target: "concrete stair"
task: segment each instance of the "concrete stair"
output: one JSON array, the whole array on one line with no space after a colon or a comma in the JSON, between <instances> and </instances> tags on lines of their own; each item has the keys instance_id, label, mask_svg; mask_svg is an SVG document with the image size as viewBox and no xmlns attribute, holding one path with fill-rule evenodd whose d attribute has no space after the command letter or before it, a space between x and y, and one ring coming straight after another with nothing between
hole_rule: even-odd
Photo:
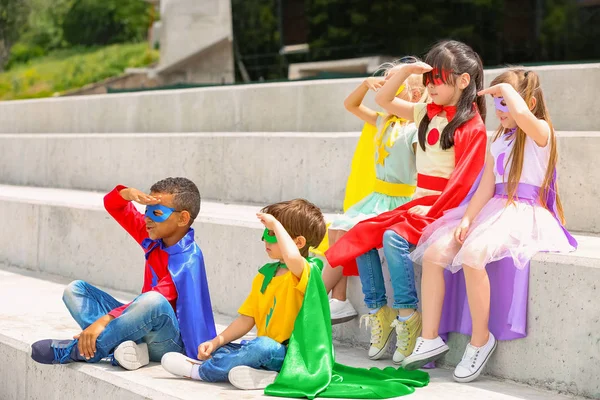
<instances>
[{"instance_id":1,"label":"concrete stair","mask_svg":"<svg viewBox=\"0 0 600 400\"><path fill-rule=\"evenodd\" d=\"M284 199L305 197L327 211L341 211L349 168L359 133L262 132L174 133L145 134L0 134L0 182L15 185L106 191L112 189L116 182L132 182L140 188L148 188L156 181L165 176L187 176L200 187L203 198L221 202L269 204ZM590 168L600 150L600 132L558 132L560 159L569 161L559 163L559 185L569 230L600 233L600 213L595 212L600 189L596 184L595 170Z\"/></svg>"},{"instance_id":2,"label":"concrete stair","mask_svg":"<svg viewBox=\"0 0 600 400\"><path fill-rule=\"evenodd\" d=\"M103 95L8 102L0 104L1 125L0 133L88 133L171 132L338 132L358 131L362 124L347 113L343 106L343 99L363 80L359 79L341 79L339 80L275 83L252 85L124 94ZM600 85L600 63L590 64L545 66L528 68L539 73L555 129L563 131L598 131L600 120L595 102L596 90ZM493 103L488 95L487 104L490 115L486 123L489 130L494 130L499 125L493 116ZM485 71L486 87L503 69L491 69Z\"/></svg>"},{"instance_id":3,"label":"concrete stair","mask_svg":"<svg viewBox=\"0 0 600 400\"><path fill-rule=\"evenodd\" d=\"M496 354L487 366L487 374L537 386L579 394L592 395L600 393L600 383L596 378L600 373L600 310L597 306L597 284L600 280L600 237L577 236L581 247L573 254L538 254L532 262L528 319L529 336L525 339L501 343ZM140 249L103 209L101 193L11 186L0 186L0 219L15 229L0 232L0 242L12 244L0 257L0 262L42 273L54 274L71 279L81 279L114 289L134 293L139 291L143 262ZM197 240L204 252L214 311L233 317L249 291L252 279L258 267L268 261L259 238L263 228L254 217L260 206L239 205L205 202L195 225ZM358 348L366 348L369 340L368 331L359 327L358 319L334 328L335 339ZM452 351L444 361L453 366L460 360L467 338L461 335L452 335L451 344ZM351 278L349 292L354 305L363 305L359 279ZM364 307L359 307L359 314L368 312ZM548 369L539 369L538 365L547 365Z\"/></svg>"},{"instance_id":4,"label":"concrete stair","mask_svg":"<svg viewBox=\"0 0 600 400\"><path fill-rule=\"evenodd\" d=\"M197 240L205 255L213 306L222 327L229 322L246 296L256 270L268 260L259 239L262 229L254 215L264 204L304 196L332 214L325 215L330 221L341 208L349 167L361 124L343 109L342 100L360 80L343 80L242 86L39 100L0 103L0 217L7 228L0 231L0 265L0 289L0 352L12 362L0 364L0 399L75 398L117 398L132 399L241 398L229 385L208 385L171 379L158 365L129 374L107 365L72 365L52 368L36 365L28 359L29 343L44 337L69 337L78 330L60 301L63 285L76 278L123 293L124 300L141 289L143 261L139 248L102 208L102 195L119 183L144 189L165 176L186 176L198 183L203 199L201 215L194 225ZM592 100L600 83L600 63L570 66L538 67L555 128L559 131L559 185L570 230L578 232L579 250L569 255L539 254L532 261L527 339L501 343L480 381L466 386L452 383L449 369L432 370L432 385L411 395L416 399L563 399L581 396L600 399L600 313L596 286L600 279L600 217L596 207L600 184L594 170L595 156L600 153L600 121ZM355 320L334 328L339 361L357 366L390 365L390 359L375 364L365 358L369 333ZM443 363L449 367L458 363L468 337L453 334L450 340L451 351ZM365 312L358 278L349 281L349 297L360 313ZM491 132L498 125L491 111L487 126ZM487 83L501 70L487 70ZM260 393L244 393L244 398L260 397ZM56 382L69 381L68 389ZM541 389L563 392L565 396Z\"/></svg>"},{"instance_id":5,"label":"concrete stair","mask_svg":"<svg viewBox=\"0 0 600 400\"><path fill-rule=\"evenodd\" d=\"M136 371L126 371L105 362L96 365L76 364L47 366L34 363L29 357L30 343L43 338L68 338L80 330L68 313L61 301L62 292L68 281L62 277L30 272L0 265L0 355L3 361L0 365L0 398L5 400L40 399L49 400L82 399L156 400L241 399L248 400L266 398L261 391L239 391L227 384L211 384L175 378L156 363ZM462 385L452 381L450 369L436 369L430 371L431 379L429 386L417 390L410 398L416 400L459 400L470 399L493 400L558 400L581 399L575 396L559 394L515 383L486 378L469 385ZM359 350L338 344L336 348L337 360L342 363L358 367L388 367L387 361L369 362ZM232 318L216 314L217 330L223 330ZM135 295L111 291L115 296L124 301L131 300ZM247 338L253 338L252 332Z\"/></svg>"}]
</instances>

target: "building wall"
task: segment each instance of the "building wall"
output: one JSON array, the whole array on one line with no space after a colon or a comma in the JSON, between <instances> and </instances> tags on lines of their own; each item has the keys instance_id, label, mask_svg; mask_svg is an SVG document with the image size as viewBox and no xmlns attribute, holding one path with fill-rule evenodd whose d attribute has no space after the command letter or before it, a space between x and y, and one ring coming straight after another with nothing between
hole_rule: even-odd
<instances>
[{"instance_id":1,"label":"building wall","mask_svg":"<svg viewBox=\"0 0 600 400\"><path fill-rule=\"evenodd\" d=\"M232 82L234 78L233 61L233 53L231 44L220 45L207 51L203 51L222 38L232 38L232 29L231 6L229 0L162 0L161 7L160 49L161 55L159 70L167 68L167 80L171 81L176 76L183 77L186 83L205 83ZM176 70L167 67L175 64L179 65ZM183 60L185 65L181 66Z\"/></svg>"}]
</instances>

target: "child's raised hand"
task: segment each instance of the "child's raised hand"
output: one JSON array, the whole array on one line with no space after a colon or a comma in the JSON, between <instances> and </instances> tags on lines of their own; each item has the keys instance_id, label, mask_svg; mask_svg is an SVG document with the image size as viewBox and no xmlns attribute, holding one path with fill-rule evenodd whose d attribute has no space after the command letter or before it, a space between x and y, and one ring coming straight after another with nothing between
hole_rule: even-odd
<instances>
[{"instance_id":1,"label":"child's raised hand","mask_svg":"<svg viewBox=\"0 0 600 400\"><path fill-rule=\"evenodd\" d=\"M495 85L483 90L479 91L477 95L482 96L488 94L492 95L494 97L500 97L504 96L502 91L505 86L513 87L505 83L501 83L496 85Z\"/></svg>"},{"instance_id":2,"label":"child's raised hand","mask_svg":"<svg viewBox=\"0 0 600 400\"><path fill-rule=\"evenodd\" d=\"M417 62L415 63L408 63L400 64L391 69L388 73L388 77L390 77L401 69L405 69L412 74L422 74L430 71L434 68L424 62Z\"/></svg>"},{"instance_id":3,"label":"child's raised hand","mask_svg":"<svg viewBox=\"0 0 600 400\"><path fill-rule=\"evenodd\" d=\"M427 215L427 214L431 208L431 206L424 206L418 205L409 209L408 212L413 214L420 215Z\"/></svg>"},{"instance_id":4,"label":"child's raised hand","mask_svg":"<svg viewBox=\"0 0 600 400\"><path fill-rule=\"evenodd\" d=\"M367 88L376 92L386 83L385 79L377 77L370 77L366 79L363 83Z\"/></svg>"},{"instance_id":5,"label":"child's raised hand","mask_svg":"<svg viewBox=\"0 0 600 400\"><path fill-rule=\"evenodd\" d=\"M256 214L258 218L265 227L270 230L274 230L277 223L277 219L270 214L264 213L258 213Z\"/></svg>"},{"instance_id":6,"label":"child's raised hand","mask_svg":"<svg viewBox=\"0 0 600 400\"><path fill-rule=\"evenodd\" d=\"M204 361L210 358L212 353L215 349L215 347L212 341L206 341L208 342L201 343L198 347L198 354L197 358L202 361Z\"/></svg>"},{"instance_id":7,"label":"child's raised hand","mask_svg":"<svg viewBox=\"0 0 600 400\"><path fill-rule=\"evenodd\" d=\"M145 205L154 205L160 203L161 199L156 197L151 196L137 189L133 188L124 188L119 193L124 200L130 201L134 201L140 204Z\"/></svg>"},{"instance_id":8,"label":"child's raised hand","mask_svg":"<svg viewBox=\"0 0 600 400\"><path fill-rule=\"evenodd\" d=\"M454 237L456 241L462 245L464 242L467 236L470 225L470 221L466 220L468 219L463 218L460 223L457 227L454 232Z\"/></svg>"}]
</instances>

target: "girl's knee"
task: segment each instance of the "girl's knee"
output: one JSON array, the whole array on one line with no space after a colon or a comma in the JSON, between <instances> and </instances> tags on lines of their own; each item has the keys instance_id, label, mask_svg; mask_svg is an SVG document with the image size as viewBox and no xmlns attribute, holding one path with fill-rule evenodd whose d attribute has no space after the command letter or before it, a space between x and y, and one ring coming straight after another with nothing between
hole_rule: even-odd
<instances>
[{"instance_id":1,"label":"girl's knee","mask_svg":"<svg viewBox=\"0 0 600 400\"><path fill-rule=\"evenodd\" d=\"M392 246L395 248L400 248L408 250L409 244L407 240L393 230L385 230L383 237L383 243L384 247L387 246Z\"/></svg>"}]
</instances>

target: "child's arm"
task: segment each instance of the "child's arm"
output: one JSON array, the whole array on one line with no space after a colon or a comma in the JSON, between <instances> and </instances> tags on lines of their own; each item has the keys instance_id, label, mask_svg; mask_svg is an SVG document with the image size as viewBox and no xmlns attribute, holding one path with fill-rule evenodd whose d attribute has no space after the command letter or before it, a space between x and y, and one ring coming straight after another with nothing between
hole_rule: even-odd
<instances>
[{"instance_id":1,"label":"child's arm","mask_svg":"<svg viewBox=\"0 0 600 400\"><path fill-rule=\"evenodd\" d=\"M389 71L387 82L378 92L375 98L376 102L389 113L410 121L414 121L414 111L415 103L400 99L396 97L397 91L410 75L415 74L422 74L431 70L432 67L422 62L408 64L403 64L393 68Z\"/></svg>"},{"instance_id":2,"label":"child's arm","mask_svg":"<svg viewBox=\"0 0 600 400\"><path fill-rule=\"evenodd\" d=\"M486 162L485 169L478 188L469 202L467 209L459 225L454 232L456 241L462 244L466 238L471 223L489 200L493 197L495 190L495 180L493 171L494 167L494 159L488 152L488 158Z\"/></svg>"},{"instance_id":3,"label":"child's arm","mask_svg":"<svg viewBox=\"0 0 600 400\"><path fill-rule=\"evenodd\" d=\"M215 350L225 345L246 335L255 325L255 320L251 316L241 315L235 320L220 334L210 341L202 343L198 348L198 360L207 360Z\"/></svg>"},{"instance_id":4,"label":"child's arm","mask_svg":"<svg viewBox=\"0 0 600 400\"><path fill-rule=\"evenodd\" d=\"M161 201L136 189L119 185L104 197L104 204L106 211L140 244L144 239L148 237L143 214L140 213L131 202L132 200L144 205L150 205L157 204Z\"/></svg>"},{"instance_id":5,"label":"child's arm","mask_svg":"<svg viewBox=\"0 0 600 400\"><path fill-rule=\"evenodd\" d=\"M284 262L287 267L296 277L301 278L303 272L306 265L306 259L302 256L296 243L287 232L281 223L270 214L258 213L257 216L265 226L266 228L274 231ZM304 243L305 245L307 243L303 237Z\"/></svg>"},{"instance_id":6,"label":"child's arm","mask_svg":"<svg viewBox=\"0 0 600 400\"><path fill-rule=\"evenodd\" d=\"M375 126L378 115L378 113L361 103L369 90L370 89L376 92L382 87L386 80L380 78L370 77L361 83L345 100L344 103L345 108L350 112L365 122Z\"/></svg>"},{"instance_id":7,"label":"child's arm","mask_svg":"<svg viewBox=\"0 0 600 400\"><path fill-rule=\"evenodd\" d=\"M515 120L518 126L541 147L547 146L550 131L548 123L544 119L539 119L533 114L525 101L517 91L510 84L502 83L479 92L479 95L490 94L495 97L503 97L510 114Z\"/></svg>"}]
</instances>

